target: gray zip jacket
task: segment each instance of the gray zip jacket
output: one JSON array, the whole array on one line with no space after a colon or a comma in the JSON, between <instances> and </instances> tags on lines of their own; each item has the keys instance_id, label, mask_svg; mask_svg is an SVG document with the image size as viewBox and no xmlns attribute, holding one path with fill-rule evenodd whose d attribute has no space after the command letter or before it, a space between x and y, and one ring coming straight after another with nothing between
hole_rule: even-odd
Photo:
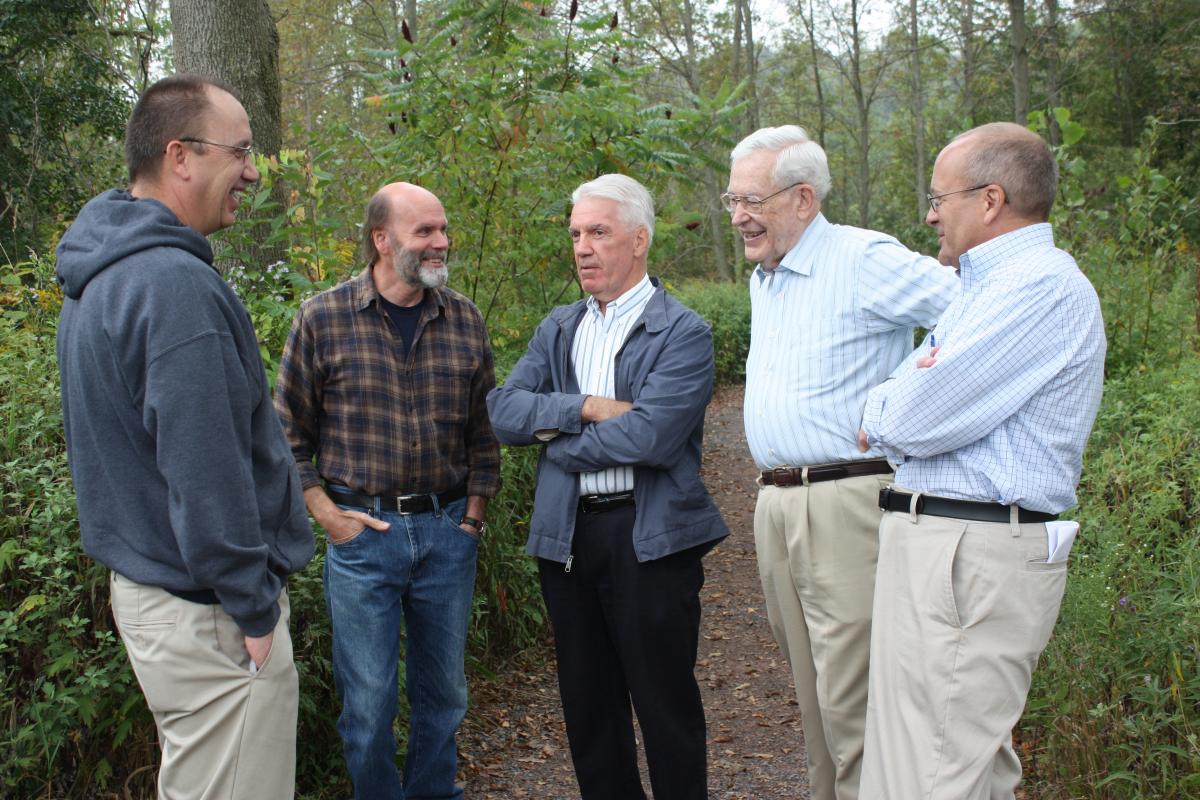
<instances>
[{"instance_id":1,"label":"gray zip jacket","mask_svg":"<svg viewBox=\"0 0 1200 800\"><path fill-rule=\"evenodd\" d=\"M702 544L714 544L729 532L699 475L704 416L713 388L713 349L709 323L670 296L654 278L655 291L615 359L616 399L634 403L631 412L597 423L584 423L580 417L585 395L580 394L570 359L572 341L586 308L586 300L555 308L537 328L528 348L503 385L492 390L487 399L493 428L501 443L508 445L545 445L539 460L534 510L527 547L528 554L566 564L571 556L580 473L621 465L634 466L636 514L632 539L639 562L653 560ZM556 437L544 443L536 434L556 430Z\"/></svg>"}]
</instances>

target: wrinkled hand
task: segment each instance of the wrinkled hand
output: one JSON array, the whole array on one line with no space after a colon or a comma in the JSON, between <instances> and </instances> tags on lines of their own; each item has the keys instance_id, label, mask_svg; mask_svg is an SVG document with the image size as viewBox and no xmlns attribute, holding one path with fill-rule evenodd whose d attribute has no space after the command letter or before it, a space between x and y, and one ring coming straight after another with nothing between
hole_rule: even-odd
<instances>
[{"instance_id":1,"label":"wrinkled hand","mask_svg":"<svg viewBox=\"0 0 1200 800\"><path fill-rule=\"evenodd\" d=\"M927 368L938 362L935 357L940 350L940 346L935 346L930 349L928 356L922 357L915 362L917 368Z\"/></svg>"},{"instance_id":2,"label":"wrinkled hand","mask_svg":"<svg viewBox=\"0 0 1200 800\"><path fill-rule=\"evenodd\" d=\"M273 631L264 636L260 637L244 637L244 644L249 655L256 667L261 667L266 661L271 649L273 641Z\"/></svg>"},{"instance_id":3,"label":"wrinkled hand","mask_svg":"<svg viewBox=\"0 0 1200 800\"><path fill-rule=\"evenodd\" d=\"M326 532L331 542L335 544L351 538L365 527L381 531L386 530L390 527L389 523L375 518L364 512L343 510L335 507L335 511L318 520Z\"/></svg>"},{"instance_id":4,"label":"wrinkled hand","mask_svg":"<svg viewBox=\"0 0 1200 800\"><path fill-rule=\"evenodd\" d=\"M585 399L581 411L581 416L584 422L599 422L619 416L631 410L633 406L630 402L588 395Z\"/></svg>"},{"instance_id":5,"label":"wrinkled hand","mask_svg":"<svg viewBox=\"0 0 1200 800\"><path fill-rule=\"evenodd\" d=\"M868 435L864 428L859 430L857 439L858 441L858 448L860 452L869 452L870 447L868 439Z\"/></svg>"}]
</instances>

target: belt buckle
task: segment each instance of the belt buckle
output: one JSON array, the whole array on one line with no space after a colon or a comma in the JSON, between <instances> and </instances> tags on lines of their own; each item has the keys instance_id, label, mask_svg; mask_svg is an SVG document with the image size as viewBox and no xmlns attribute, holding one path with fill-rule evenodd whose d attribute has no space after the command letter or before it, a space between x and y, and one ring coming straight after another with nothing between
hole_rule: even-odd
<instances>
[{"instance_id":1,"label":"belt buckle","mask_svg":"<svg viewBox=\"0 0 1200 800\"><path fill-rule=\"evenodd\" d=\"M879 506L880 510L885 512L889 510L890 503L890 499L893 493L893 488L891 484L889 484L881 489L878 498Z\"/></svg>"},{"instance_id":2,"label":"belt buckle","mask_svg":"<svg viewBox=\"0 0 1200 800\"><path fill-rule=\"evenodd\" d=\"M410 516L418 512L405 509L405 504L412 501L423 497L423 495L411 495L399 495L393 497L396 507L396 514L403 516Z\"/></svg>"}]
</instances>

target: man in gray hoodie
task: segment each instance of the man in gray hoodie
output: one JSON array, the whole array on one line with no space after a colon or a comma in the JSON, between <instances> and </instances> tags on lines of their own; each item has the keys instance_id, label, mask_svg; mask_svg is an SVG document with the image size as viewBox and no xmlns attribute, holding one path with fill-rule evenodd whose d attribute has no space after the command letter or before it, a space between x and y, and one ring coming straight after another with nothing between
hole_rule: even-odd
<instances>
[{"instance_id":1,"label":"man in gray hoodie","mask_svg":"<svg viewBox=\"0 0 1200 800\"><path fill-rule=\"evenodd\" d=\"M293 459L275 412L251 319L235 294L214 269L206 236L233 223L241 192L260 178L251 158L251 131L246 113L230 88L208 79L180 74L160 81L143 93L128 123L125 148L131 187L102 193L87 204L58 246L57 276L65 297L57 336L64 423L84 550L111 569L112 609L128 654L157 726L163 756L158 781L160 798L293 798L298 684L288 626L287 575L304 567L313 554L313 540Z\"/></svg>"}]
</instances>

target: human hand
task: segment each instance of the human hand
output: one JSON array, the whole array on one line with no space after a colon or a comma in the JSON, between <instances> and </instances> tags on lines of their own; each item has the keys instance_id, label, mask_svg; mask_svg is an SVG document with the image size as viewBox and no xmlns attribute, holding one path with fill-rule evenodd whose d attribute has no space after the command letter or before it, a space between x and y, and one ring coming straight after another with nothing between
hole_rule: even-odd
<instances>
[{"instance_id":1,"label":"human hand","mask_svg":"<svg viewBox=\"0 0 1200 800\"><path fill-rule=\"evenodd\" d=\"M266 661L269 655L273 641L273 631L264 636L258 637L252 637L248 636L244 637L244 642L246 649L255 668L261 667Z\"/></svg>"},{"instance_id":2,"label":"human hand","mask_svg":"<svg viewBox=\"0 0 1200 800\"><path fill-rule=\"evenodd\" d=\"M937 363L936 356L940 349L940 346L935 346L930 348L929 355L916 360L916 367L920 369L927 368Z\"/></svg>"},{"instance_id":3,"label":"human hand","mask_svg":"<svg viewBox=\"0 0 1200 800\"><path fill-rule=\"evenodd\" d=\"M599 422L619 416L631 410L633 406L630 402L588 395L585 399L581 411L581 416L584 422Z\"/></svg>"},{"instance_id":4,"label":"human hand","mask_svg":"<svg viewBox=\"0 0 1200 800\"><path fill-rule=\"evenodd\" d=\"M389 523L375 518L364 512L344 510L334 506L332 512L327 512L319 522L334 545L349 540L365 528L370 528L381 531L386 530L390 527Z\"/></svg>"},{"instance_id":5,"label":"human hand","mask_svg":"<svg viewBox=\"0 0 1200 800\"><path fill-rule=\"evenodd\" d=\"M858 443L858 448L860 452L869 452L870 446L868 439L868 435L864 428L859 430L857 439Z\"/></svg>"}]
</instances>

